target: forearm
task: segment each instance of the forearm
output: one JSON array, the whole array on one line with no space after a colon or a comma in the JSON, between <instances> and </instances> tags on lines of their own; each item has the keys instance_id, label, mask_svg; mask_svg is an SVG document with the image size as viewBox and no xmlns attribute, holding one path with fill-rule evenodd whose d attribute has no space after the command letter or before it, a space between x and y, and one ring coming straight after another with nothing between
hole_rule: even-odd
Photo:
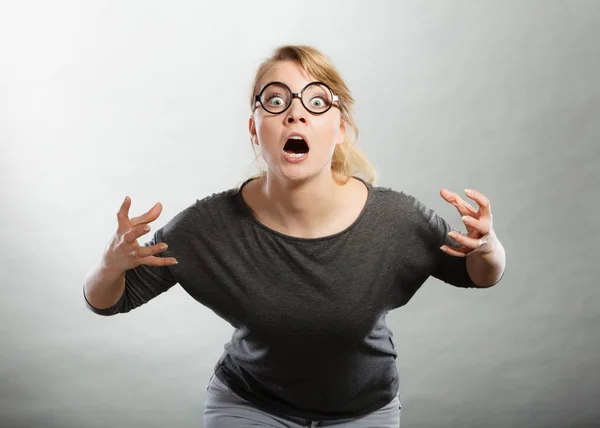
<instances>
[{"instance_id":1,"label":"forearm","mask_svg":"<svg viewBox=\"0 0 600 428\"><path fill-rule=\"evenodd\" d=\"M506 258L505 251L503 246L495 234L485 246L491 248L488 250L482 248L483 251L474 253L467 257L466 264L468 273L473 282L480 287L490 287L499 281L505 269Z\"/></svg>"},{"instance_id":2,"label":"forearm","mask_svg":"<svg viewBox=\"0 0 600 428\"><path fill-rule=\"evenodd\" d=\"M84 286L85 296L90 305L98 309L103 309L111 307L118 302L124 291L125 287L125 272L116 272L107 270L100 263L89 271L84 280Z\"/></svg>"}]
</instances>

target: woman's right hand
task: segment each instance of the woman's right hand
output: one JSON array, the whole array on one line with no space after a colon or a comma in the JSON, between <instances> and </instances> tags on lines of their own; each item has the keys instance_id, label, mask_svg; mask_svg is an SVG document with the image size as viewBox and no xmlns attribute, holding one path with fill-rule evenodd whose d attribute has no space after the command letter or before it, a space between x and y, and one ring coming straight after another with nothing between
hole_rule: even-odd
<instances>
[{"instance_id":1,"label":"woman's right hand","mask_svg":"<svg viewBox=\"0 0 600 428\"><path fill-rule=\"evenodd\" d=\"M177 263L176 258L166 258L153 256L156 254L166 250L167 246L165 243L160 243L147 247L138 245L137 239L149 232L151 229L148 224L158 218L162 210L162 205L159 203L155 204L150 210L141 216L129 219L129 209L131 205L131 199L127 196L117 213L118 227L117 231L105 249L103 260L103 267L109 271L124 272L142 264L156 266L169 266Z\"/></svg>"}]
</instances>

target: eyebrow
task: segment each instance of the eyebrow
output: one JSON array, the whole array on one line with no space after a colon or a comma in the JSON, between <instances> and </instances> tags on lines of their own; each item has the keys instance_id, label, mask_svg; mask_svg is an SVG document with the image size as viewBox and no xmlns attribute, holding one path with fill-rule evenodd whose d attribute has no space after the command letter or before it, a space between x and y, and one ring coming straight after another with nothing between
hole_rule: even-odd
<instances>
[{"instance_id":1,"label":"eyebrow","mask_svg":"<svg viewBox=\"0 0 600 428\"><path fill-rule=\"evenodd\" d=\"M262 91L262 89L269 84L272 83L276 82L283 83L286 85L294 92L290 84L282 80L272 80L267 82L260 87ZM320 81L317 80L312 80L302 86L302 89L300 89L300 91L304 88L308 85L312 83L316 83Z\"/></svg>"}]
</instances>

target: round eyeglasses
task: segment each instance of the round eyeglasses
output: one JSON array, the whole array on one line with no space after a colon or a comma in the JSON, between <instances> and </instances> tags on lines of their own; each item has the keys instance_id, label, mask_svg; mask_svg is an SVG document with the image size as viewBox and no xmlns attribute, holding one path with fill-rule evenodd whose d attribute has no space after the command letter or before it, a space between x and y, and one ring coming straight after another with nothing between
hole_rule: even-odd
<instances>
[{"instance_id":1,"label":"round eyeglasses","mask_svg":"<svg viewBox=\"0 0 600 428\"><path fill-rule=\"evenodd\" d=\"M260 105L266 111L272 114L278 114L287 110L291 105L294 98L299 98L305 109L311 113L316 114L322 114L326 112L333 106L336 101L339 105L339 99L325 83L319 82L312 82L306 85L300 93L293 93L289 87L283 82L271 82L264 87L259 94L255 96L255 108Z\"/></svg>"}]
</instances>

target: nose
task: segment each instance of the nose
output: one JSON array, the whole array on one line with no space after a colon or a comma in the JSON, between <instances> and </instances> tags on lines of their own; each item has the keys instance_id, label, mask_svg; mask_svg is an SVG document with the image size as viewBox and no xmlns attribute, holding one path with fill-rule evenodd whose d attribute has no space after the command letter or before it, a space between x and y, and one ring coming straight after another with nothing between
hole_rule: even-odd
<instances>
[{"instance_id":1,"label":"nose","mask_svg":"<svg viewBox=\"0 0 600 428\"><path fill-rule=\"evenodd\" d=\"M307 110L303 106L301 101L299 97L294 97L289 108L288 107L287 115L286 119L289 124L297 120L303 123L306 123L306 118L308 114Z\"/></svg>"}]
</instances>

